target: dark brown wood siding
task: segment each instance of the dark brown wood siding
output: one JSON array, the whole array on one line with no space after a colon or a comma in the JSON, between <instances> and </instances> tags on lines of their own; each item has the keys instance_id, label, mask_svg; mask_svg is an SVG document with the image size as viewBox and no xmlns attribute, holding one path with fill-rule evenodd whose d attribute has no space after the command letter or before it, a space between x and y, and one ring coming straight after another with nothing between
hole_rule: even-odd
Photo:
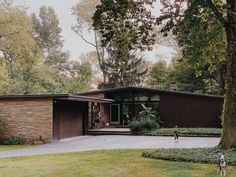
<instances>
[{"instance_id":1,"label":"dark brown wood siding","mask_svg":"<svg viewBox=\"0 0 236 177\"><path fill-rule=\"evenodd\" d=\"M173 95L161 95L160 100L160 113L161 119L165 124L165 126L169 127L173 127L177 125L179 127L221 127L221 123L220 118L222 110L223 100L223 98L214 98L197 96L193 96L175 95L171 94Z\"/></svg>"},{"instance_id":2,"label":"dark brown wood siding","mask_svg":"<svg viewBox=\"0 0 236 177\"><path fill-rule=\"evenodd\" d=\"M85 129L87 120L88 108L88 104L87 102L67 101L58 100L54 100L54 107L53 128L53 139L60 139L77 136L84 135L86 131Z\"/></svg>"}]
</instances>

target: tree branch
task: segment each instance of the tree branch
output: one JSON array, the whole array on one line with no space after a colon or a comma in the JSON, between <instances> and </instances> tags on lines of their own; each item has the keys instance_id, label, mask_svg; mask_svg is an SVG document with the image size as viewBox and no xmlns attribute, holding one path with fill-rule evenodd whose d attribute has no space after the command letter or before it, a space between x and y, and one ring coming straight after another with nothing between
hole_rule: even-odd
<instances>
[{"instance_id":1,"label":"tree branch","mask_svg":"<svg viewBox=\"0 0 236 177\"><path fill-rule=\"evenodd\" d=\"M19 30L17 31L16 31L6 34L0 34L0 39L3 37L11 36L12 35L17 34L21 31Z\"/></svg>"},{"instance_id":2,"label":"tree branch","mask_svg":"<svg viewBox=\"0 0 236 177\"><path fill-rule=\"evenodd\" d=\"M216 17L223 27L225 27L227 23L226 19L223 17L223 15L216 6L212 0L207 0L206 2L208 6L212 11Z\"/></svg>"}]
</instances>

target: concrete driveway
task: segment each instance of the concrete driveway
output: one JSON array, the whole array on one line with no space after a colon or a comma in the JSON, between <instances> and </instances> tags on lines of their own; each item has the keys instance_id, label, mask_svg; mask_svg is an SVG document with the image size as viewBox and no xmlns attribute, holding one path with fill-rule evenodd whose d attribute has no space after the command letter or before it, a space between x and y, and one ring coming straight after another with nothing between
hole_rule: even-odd
<instances>
[{"instance_id":1,"label":"concrete driveway","mask_svg":"<svg viewBox=\"0 0 236 177\"><path fill-rule=\"evenodd\" d=\"M31 147L22 149L10 150L0 152L0 158L12 157L27 156L35 155L50 154L71 152L86 151L108 149L131 149L152 148L192 148L209 147L213 147L218 145L220 138L192 137L180 137L179 143L175 143L173 137L168 137L146 136L133 136L111 135L105 135L103 136L84 136L66 139L38 146Z\"/></svg>"}]
</instances>

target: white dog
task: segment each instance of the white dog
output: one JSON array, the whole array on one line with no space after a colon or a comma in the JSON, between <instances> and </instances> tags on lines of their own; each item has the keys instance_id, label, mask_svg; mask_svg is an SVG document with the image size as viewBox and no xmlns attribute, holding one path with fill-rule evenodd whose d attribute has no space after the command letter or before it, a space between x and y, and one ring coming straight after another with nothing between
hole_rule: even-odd
<instances>
[{"instance_id":1,"label":"white dog","mask_svg":"<svg viewBox=\"0 0 236 177\"><path fill-rule=\"evenodd\" d=\"M226 176L226 162L225 155L221 154L218 155L220 155L218 163L219 168L219 172L222 177L222 175Z\"/></svg>"}]
</instances>

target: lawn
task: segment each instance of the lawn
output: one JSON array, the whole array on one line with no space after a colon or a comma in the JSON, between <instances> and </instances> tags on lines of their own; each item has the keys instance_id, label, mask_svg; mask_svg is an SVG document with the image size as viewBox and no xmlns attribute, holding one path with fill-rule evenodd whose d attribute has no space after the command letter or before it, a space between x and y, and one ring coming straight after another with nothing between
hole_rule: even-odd
<instances>
[{"instance_id":1,"label":"lawn","mask_svg":"<svg viewBox=\"0 0 236 177\"><path fill-rule=\"evenodd\" d=\"M28 147L32 145L0 145L0 151L9 150L15 149Z\"/></svg>"},{"instance_id":2,"label":"lawn","mask_svg":"<svg viewBox=\"0 0 236 177\"><path fill-rule=\"evenodd\" d=\"M204 164L181 162L173 162L143 158L142 155L143 150L106 150L102 151L84 152L52 155L38 156L25 157L5 159L0 159L0 176L7 177L13 176L22 177L36 176L39 177L75 177L214 177L218 176L216 173L217 166ZM228 167L228 177L235 177L236 171L236 167Z\"/></svg>"}]
</instances>

